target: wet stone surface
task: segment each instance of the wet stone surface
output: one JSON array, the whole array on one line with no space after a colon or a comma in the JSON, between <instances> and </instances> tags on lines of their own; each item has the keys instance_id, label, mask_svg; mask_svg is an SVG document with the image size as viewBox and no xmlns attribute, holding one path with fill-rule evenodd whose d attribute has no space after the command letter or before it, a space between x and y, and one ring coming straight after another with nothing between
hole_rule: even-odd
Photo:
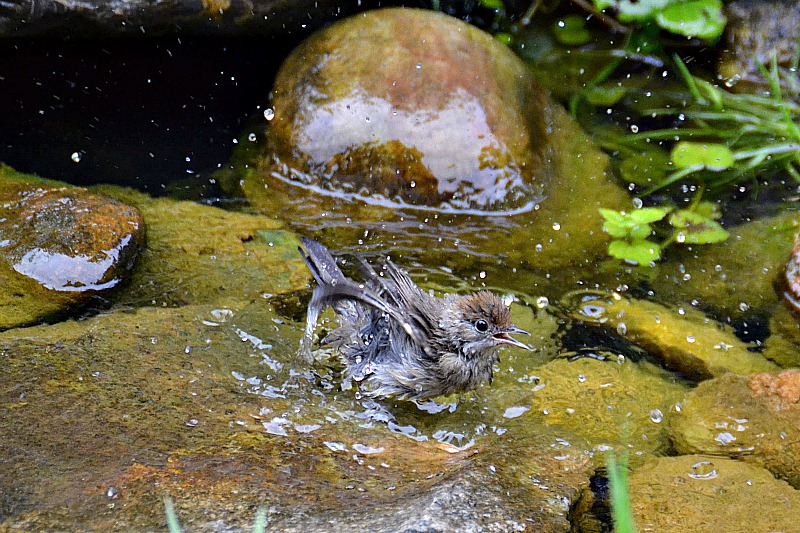
<instances>
[{"instance_id":1,"label":"wet stone surface","mask_svg":"<svg viewBox=\"0 0 800 533\"><path fill-rule=\"evenodd\" d=\"M62 186L58 183L26 178L3 166L0 170L0 203L2 210L0 221L0 285L4 286L0 300L0 330L51 318L71 308L86 303L94 297L115 287L128 277L145 240L145 224L141 214L136 208L108 197L90 192L85 189Z\"/></svg>"},{"instance_id":2,"label":"wet stone surface","mask_svg":"<svg viewBox=\"0 0 800 533\"><path fill-rule=\"evenodd\" d=\"M628 197L609 177L607 157L594 147L562 108L552 102L520 59L486 33L444 14L414 9L381 9L339 22L307 39L286 59L273 85L271 106L242 139L230 179L262 213L288 220L304 233L323 233L341 242L361 239L371 244L387 244L422 256L441 249L458 251L462 257L507 257L514 262L529 261L545 266L580 262L603 252L606 243L595 214L600 205L622 207Z\"/></svg>"},{"instance_id":3,"label":"wet stone surface","mask_svg":"<svg viewBox=\"0 0 800 533\"><path fill-rule=\"evenodd\" d=\"M699 532L721 531L743 533L758 531L797 531L796 509L800 508L800 494L784 481L776 480L770 472L753 465L724 458L699 455L687 455L676 457L662 457L632 473L629 480L633 518L641 531Z\"/></svg>"},{"instance_id":4,"label":"wet stone surface","mask_svg":"<svg viewBox=\"0 0 800 533\"><path fill-rule=\"evenodd\" d=\"M800 379L796 370L788 370L778 374L764 374L746 378L742 376L727 375L702 383L686 397L680 412L671 417L671 439L678 453L702 453L719 456L730 456L765 468L796 487L800 487L800 441L797 436L800 425L800 411L797 392L800 387Z\"/></svg>"}]
</instances>

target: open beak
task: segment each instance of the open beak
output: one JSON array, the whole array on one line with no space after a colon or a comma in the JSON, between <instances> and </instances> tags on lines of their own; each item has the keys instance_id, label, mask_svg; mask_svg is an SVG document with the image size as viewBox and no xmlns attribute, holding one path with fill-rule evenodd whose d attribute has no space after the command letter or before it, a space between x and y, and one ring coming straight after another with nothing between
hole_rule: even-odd
<instances>
[{"instance_id":1,"label":"open beak","mask_svg":"<svg viewBox=\"0 0 800 533\"><path fill-rule=\"evenodd\" d=\"M509 333L530 335L530 333L515 326L514 326L505 331L493 334L492 337L498 344L501 344L513 346L528 350L532 349L527 345L510 336Z\"/></svg>"}]
</instances>

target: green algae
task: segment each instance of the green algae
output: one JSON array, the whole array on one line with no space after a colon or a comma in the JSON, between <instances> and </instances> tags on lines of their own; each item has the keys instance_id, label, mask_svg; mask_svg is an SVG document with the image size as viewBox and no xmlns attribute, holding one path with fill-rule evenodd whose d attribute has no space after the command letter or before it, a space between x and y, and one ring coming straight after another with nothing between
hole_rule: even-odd
<instances>
[{"instance_id":1,"label":"green algae","mask_svg":"<svg viewBox=\"0 0 800 533\"><path fill-rule=\"evenodd\" d=\"M148 226L148 243L125 291L118 295L117 305L143 306L182 305L213 302L219 306L243 299L253 300L306 287L309 275L297 251L299 239L293 234L282 229L282 224L266 217L231 212L186 201L177 201L166 198L153 198L135 191L112 186L96 186L95 190L137 206L142 213Z\"/></svg>"}]
</instances>

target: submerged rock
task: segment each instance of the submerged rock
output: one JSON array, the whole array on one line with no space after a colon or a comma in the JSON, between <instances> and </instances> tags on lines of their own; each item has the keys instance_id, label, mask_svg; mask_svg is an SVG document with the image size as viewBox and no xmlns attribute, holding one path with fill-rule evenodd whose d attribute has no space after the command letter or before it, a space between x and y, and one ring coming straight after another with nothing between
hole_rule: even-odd
<instances>
[{"instance_id":1,"label":"submerged rock","mask_svg":"<svg viewBox=\"0 0 800 533\"><path fill-rule=\"evenodd\" d=\"M7 167L0 167L0 203L3 212L0 221L0 284L4 288L0 297L0 329L18 326L53 317L119 285L130 273L138 253L144 244L145 230L144 220L136 208L111 198L82 189L15 173Z\"/></svg>"},{"instance_id":2,"label":"submerged rock","mask_svg":"<svg viewBox=\"0 0 800 533\"><path fill-rule=\"evenodd\" d=\"M307 39L289 56L276 77L270 109L264 114L269 124L263 136L254 131L246 137L234 167L245 173L240 183L249 201L261 211L282 218L308 231L345 232L337 240L373 239L424 254L453 248L479 256L508 257L515 261L578 263L605 252L598 206L619 208L629 199L609 176L607 157L594 147L562 108L552 102L521 60L489 35L459 20L431 11L398 8L373 11L339 22Z\"/></svg>"},{"instance_id":3,"label":"submerged rock","mask_svg":"<svg viewBox=\"0 0 800 533\"><path fill-rule=\"evenodd\" d=\"M662 457L632 472L629 478L629 491L634 522L641 531L667 531L675 533L685 533L723 531L731 533L750 533L756 531L797 531L796 511L800 506L800 493L784 482L775 479L770 472L752 465L729 459L699 455L687 455L678 457Z\"/></svg>"},{"instance_id":4,"label":"submerged rock","mask_svg":"<svg viewBox=\"0 0 800 533\"><path fill-rule=\"evenodd\" d=\"M693 308L674 310L653 302L623 298L616 293L576 292L565 298L564 303L572 318L601 327L610 328L629 341L641 347L667 368L678 371L698 381L730 372L746 375L777 370L776 366L761 355L748 350L748 345L737 338L731 328L713 321Z\"/></svg>"},{"instance_id":5,"label":"submerged rock","mask_svg":"<svg viewBox=\"0 0 800 533\"><path fill-rule=\"evenodd\" d=\"M776 374L764 374L751 377L728 375L702 383L685 398L681 410L671 417L671 439L678 453L697 453L734 457L763 467L786 480L796 488L800 488L800 439L797 432L800 427L800 371L791 370Z\"/></svg>"},{"instance_id":6,"label":"submerged rock","mask_svg":"<svg viewBox=\"0 0 800 533\"><path fill-rule=\"evenodd\" d=\"M676 302L696 301L699 308L713 310L713 314L723 321L727 318L739 320L766 313L778 303L779 297L775 289L776 281L782 276L794 237L800 227L800 213L795 209L788 209L777 215L728 228L730 236L726 241L712 246L687 246L680 259L658 265L651 283L657 296Z\"/></svg>"}]
</instances>

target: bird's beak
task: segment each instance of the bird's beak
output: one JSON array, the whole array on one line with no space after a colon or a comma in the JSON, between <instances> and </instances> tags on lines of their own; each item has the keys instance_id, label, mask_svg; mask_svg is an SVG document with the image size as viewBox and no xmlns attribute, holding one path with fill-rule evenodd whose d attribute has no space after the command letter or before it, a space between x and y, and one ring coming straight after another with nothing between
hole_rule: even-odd
<instances>
[{"instance_id":1,"label":"bird's beak","mask_svg":"<svg viewBox=\"0 0 800 533\"><path fill-rule=\"evenodd\" d=\"M532 349L527 345L510 336L509 333L530 335L530 333L515 326L514 326L503 332L496 333L492 335L493 339L500 344L503 344L517 347L528 350Z\"/></svg>"}]
</instances>

